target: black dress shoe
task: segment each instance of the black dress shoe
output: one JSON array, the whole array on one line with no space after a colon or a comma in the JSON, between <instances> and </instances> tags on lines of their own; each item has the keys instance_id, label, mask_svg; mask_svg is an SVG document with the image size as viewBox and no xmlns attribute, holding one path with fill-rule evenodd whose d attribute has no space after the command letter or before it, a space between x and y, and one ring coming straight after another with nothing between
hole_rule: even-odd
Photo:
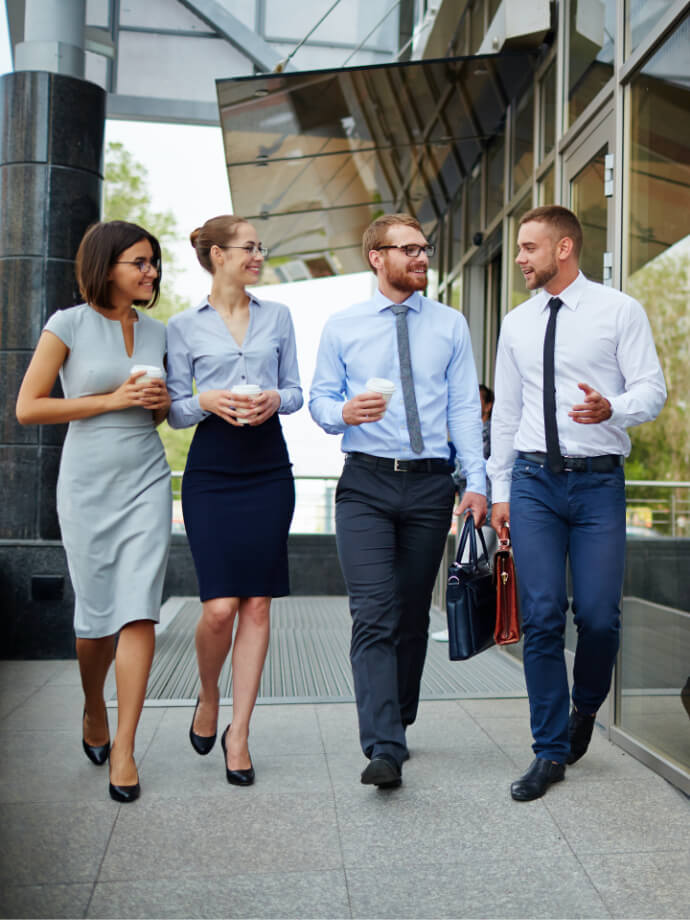
<instances>
[{"instance_id":1,"label":"black dress shoe","mask_svg":"<svg viewBox=\"0 0 690 920\"><path fill-rule=\"evenodd\" d=\"M568 728L568 738L570 746L570 751L566 758L566 763L571 765L581 758L587 750L592 736L595 720L594 716L585 714L581 714L573 707L569 717Z\"/></svg>"},{"instance_id":2,"label":"black dress shoe","mask_svg":"<svg viewBox=\"0 0 690 920\"><path fill-rule=\"evenodd\" d=\"M550 785L565 778L565 765L554 763L548 759L536 757L527 771L517 780L511 784L511 795L514 800L521 801L531 801L544 795Z\"/></svg>"},{"instance_id":3,"label":"black dress shoe","mask_svg":"<svg viewBox=\"0 0 690 920\"><path fill-rule=\"evenodd\" d=\"M83 736L82 738L82 743L84 752L91 762L99 766L104 764L108 758L110 750L110 740L103 745L89 745ZM86 715L86 711L84 709L83 716L83 721Z\"/></svg>"},{"instance_id":4,"label":"black dress shoe","mask_svg":"<svg viewBox=\"0 0 690 920\"><path fill-rule=\"evenodd\" d=\"M111 783L109 785L109 793L111 798L115 801L121 803L129 803L134 801L139 798L141 791L139 782L133 785L125 786L119 786Z\"/></svg>"},{"instance_id":5,"label":"black dress shoe","mask_svg":"<svg viewBox=\"0 0 690 920\"><path fill-rule=\"evenodd\" d=\"M248 786L254 783L255 776L255 772L252 764L249 769L233 770L227 767L226 736L230 726L228 725L223 734L221 740L221 744L224 756L224 760L226 769L226 776L228 783L239 786Z\"/></svg>"},{"instance_id":6,"label":"black dress shoe","mask_svg":"<svg viewBox=\"0 0 690 920\"><path fill-rule=\"evenodd\" d=\"M189 732L189 736L191 744L194 749L199 755L204 756L208 754L212 749L216 741L217 733L215 733L211 736L201 736L194 732L194 723L200 700L201 699L197 698L196 704Z\"/></svg>"},{"instance_id":7,"label":"black dress shoe","mask_svg":"<svg viewBox=\"0 0 690 920\"><path fill-rule=\"evenodd\" d=\"M381 754L372 758L370 762L361 775L361 783L368 785L375 785L383 789L390 789L400 787L402 780L401 769L393 757L385 754Z\"/></svg>"}]
</instances>

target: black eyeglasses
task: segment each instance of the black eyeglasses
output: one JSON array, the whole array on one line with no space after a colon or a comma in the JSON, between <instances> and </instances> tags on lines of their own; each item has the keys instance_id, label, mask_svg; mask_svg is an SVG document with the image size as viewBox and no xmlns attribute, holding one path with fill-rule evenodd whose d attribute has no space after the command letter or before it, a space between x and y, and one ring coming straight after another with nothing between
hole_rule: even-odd
<instances>
[{"instance_id":1,"label":"black eyeglasses","mask_svg":"<svg viewBox=\"0 0 690 920\"><path fill-rule=\"evenodd\" d=\"M376 247L377 250L392 249L397 249L403 252L406 257L411 258L417 258L423 251L430 259L435 253L436 247L432 244L421 245L415 244L408 244L406 245L387 245Z\"/></svg>"},{"instance_id":2,"label":"black eyeglasses","mask_svg":"<svg viewBox=\"0 0 690 920\"><path fill-rule=\"evenodd\" d=\"M134 265L137 267L141 274L145 274L152 268L159 276L161 272L161 260L151 261L144 259L137 259L135 260L120 260L114 264L129 264Z\"/></svg>"},{"instance_id":3,"label":"black eyeglasses","mask_svg":"<svg viewBox=\"0 0 690 920\"><path fill-rule=\"evenodd\" d=\"M257 253L265 257L268 255L268 249L261 244L257 245L253 244L249 244L242 246L237 246L227 245L218 247L222 249L241 249L251 256Z\"/></svg>"}]
</instances>

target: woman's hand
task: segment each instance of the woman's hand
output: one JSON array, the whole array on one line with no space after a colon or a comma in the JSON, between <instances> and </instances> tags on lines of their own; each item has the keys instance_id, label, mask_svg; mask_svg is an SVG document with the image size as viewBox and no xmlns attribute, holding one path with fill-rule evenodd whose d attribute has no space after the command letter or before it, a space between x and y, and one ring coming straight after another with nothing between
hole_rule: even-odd
<instances>
[{"instance_id":1,"label":"woman's hand","mask_svg":"<svg viewBox=\"0 0 690 920\"><path fill-rule=\"evenodd\" d=\"M144 375L146 372L142 370L132 374L112 393L106 394L106 398L108 405L108 411L115 411L134 407L155 408L151 405L147 405L145 394L152 386L152 384L138 382L138 378ZM156 381L158 384L163 383L163 387L166 385L161 381Z\"/></svg>"},{"instance_id":2,"label":"woman's hand","mask_svg":"<svg viewBox=\"0 0 690 920\"><path fill-rule=\"evenodd\" d=\"M254 427L262 424L277 412L281 404L281 399L279 393L274 390L267 390L262 392L259 396L250 400L251 408L249 415L250 420L249 424Z\"/></svg>"},{"instance_id":3,"label":"woman's hand","mask_svg":"<svg viewBox=\"0 0 690 920\"><path fill-rule=\"evenodd\" d=\"M204 411L214 413L230 424L237 426L241 424L237 418L237 408L251 407L251 400L247 397L234 394L227 390L209 390L199 394L199 404Z\"/></svg>"}]
</instances>

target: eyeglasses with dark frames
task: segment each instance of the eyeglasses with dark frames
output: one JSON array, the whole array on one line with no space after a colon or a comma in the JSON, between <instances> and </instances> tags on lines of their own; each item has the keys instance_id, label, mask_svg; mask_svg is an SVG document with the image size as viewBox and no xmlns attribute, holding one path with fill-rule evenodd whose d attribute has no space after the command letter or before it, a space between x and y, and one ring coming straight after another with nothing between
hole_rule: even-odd
<instances>
[{"instance_id":1,"label":"eyeglasses with dark frames","mask_svg":"<svg viewBox=\"0 0 690 920\"><path fill-rule=\"evenodd\" d=\"M243 246L235 246L231 245L219 246L222 249L241 249L251 256L257 253L265 257L268 255L268 249L261 244L257 245L253 244L247 244Z\"/></svg>"},{"instance_id":2,"label":"eyeglasses with dark frames","mask_svg":"<svg viewBox=\"0 0 690 920\"><path fill-rule=\"evenodd\" d=\"M431 244L422 245L414 244L408 244L404 245L387 245L376 247L377 251L388 249L397 249L403 252L404 255L409 258L417 258L423 251L427 256L428 258L432 258L435 253L436 249L435 245Z\"/></svg>"},{"instance_id":3,"label":"eyeglasses with dark frames","mask_svg":"<svg viewBox=\"0 0 690 920\"><path fill-rule=\"evenodd\" d=\"M129 264L137 267L141 274L145 274L152 268L160 277L161 271L161 260L151 261L144 259L137 259L135 260L119 260L114 264Z\"/></svg>"}]
</instances>

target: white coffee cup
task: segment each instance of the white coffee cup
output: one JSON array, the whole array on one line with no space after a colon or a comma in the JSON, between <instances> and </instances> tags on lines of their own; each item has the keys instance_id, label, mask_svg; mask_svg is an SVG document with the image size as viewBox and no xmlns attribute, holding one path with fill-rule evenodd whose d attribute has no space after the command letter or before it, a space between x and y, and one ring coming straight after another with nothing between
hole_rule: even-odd
<instances>
[{"instance_id":1,"label":"white coffee cup","mask_svg":"<svg viewBox=\"0 0 690 920\"><path fill-rule=\"evenodd\" d=\"M254 398L260 395L262 391L258 385L254 384L237 384L232 387L231 393L235 395L248 396L246 397ZM249 419L240 417L248 415L250 409L241 408L237 408L237 421L241 424L249 424Z\"/></svg>"},{"instance_id":2,"label":"white coffee cup","mask_svg":"<svg viewBox=\"0 0 690 920\"><path fill-rule=\"evenodd\" d=\"M394 382L385 378L373 377L368 379L365 385L367 392L383 395L386 405L387 406L396 388Z\"/></svg>"},{"instance_id":3,"label":"white coffee cup","mask_svg":"<svg viewBox=\"0 0 690 920\"><path fill-rule=\"evenodd\" d=\"M137 384L143 384L148 383L155 379L158 380L165 378L165 372L160 366L137 364L130 369L130 374L134 374L142 371L146 372L143 375L137 378Z\"/></svg>"}]
</instances>

